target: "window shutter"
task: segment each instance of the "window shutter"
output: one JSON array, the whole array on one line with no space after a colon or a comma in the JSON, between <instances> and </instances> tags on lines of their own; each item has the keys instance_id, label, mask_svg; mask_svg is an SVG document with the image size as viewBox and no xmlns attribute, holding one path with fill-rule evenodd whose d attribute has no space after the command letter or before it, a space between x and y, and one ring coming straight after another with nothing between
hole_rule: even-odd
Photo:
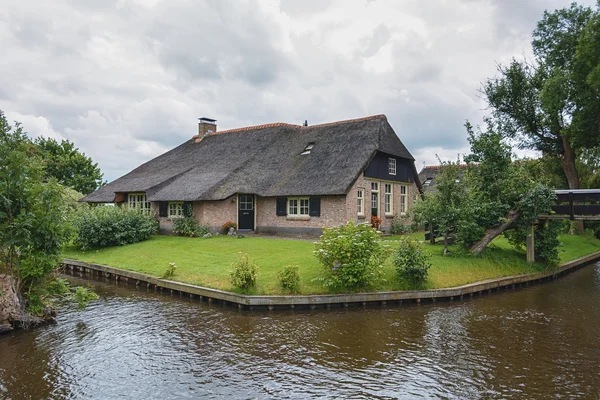
<instances>
[{"instance_id":1,"label":"window shutter","mask_svg":"<svg viewBox=\"0 0 600 400\"><path fill-rule=\"evenodd\" d=\"M160 201L162 202L159 202L159 217L167 217L168 215L168 202L164 201Z\"/></svg>"},{"instance_id":2,"label":"window shutter","mask_svg":"<svg viewBox=\"0 0 600 400\"><path fill-rule=\"evenodd\" d=\"M320 217L320 198L318 197L313 197L309 198L309 216Z\"/></svg>"},{"instance_id":3,"label":"window shutter","mask_svg":"<svg viewBox=\"0 0 600 400\"><path fill-rule=\"evenodd\" d=\"M193 217L193 203L191 202L184 202L183 205L183 216L186 217Z\"/></svg>"},{"instance_id":4,"label":"window shutter","mask_svg":"<svg viewBox=\"0 0 600 400\"><path fill-rule=\"evenodd\" d=\"M276 215L279 216L287 216L287 198L283 197L280 197L276 199Z\"/></svg>"}]
</instances>

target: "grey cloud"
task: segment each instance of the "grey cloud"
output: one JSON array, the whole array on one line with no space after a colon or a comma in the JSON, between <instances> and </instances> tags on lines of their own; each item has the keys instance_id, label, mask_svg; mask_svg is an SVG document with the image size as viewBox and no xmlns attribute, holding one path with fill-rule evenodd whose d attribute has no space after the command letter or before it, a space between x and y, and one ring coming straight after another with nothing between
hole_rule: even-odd
<instances>
[{"instance_id":1,"label":"grey cloud","mask_svg":"<svg viewBox=\"0 0 600 400\"><path fill-rule=\"evenodd\" d=\"M158 13L152 27L148 30L147 35L157 49L160 62L184 75L190 80L214 80L237 79L259 86L272 82L283 72L288 62L283 54L275 45L278 33L271 20L257 12L258 6L252 2L247 4L238 3L234 6L219 2L215 3L189 3L181 2L170 2Z\"/></svg>"},{"instance_id":2,"label":"grey cloud","mask_svg":"<svg viewBox=\"0 0 600 400\"><path fill-rule=\"evenodd\" d=\"M282 11L291 16L301 17L304 18L311 15L327 10L332 4L332 0L305 0L301 1L293 0L281 0L281 7Z\"/></svg>"},{"instance_id":3,"label":"grey cloud","mask_svg":"<svg viewBox=\"0 0 600 400\"><path fill-rule=\"evenodd\" d=\"M385 24L381 24L373 31L373 35L366 41L365 46L361 54L366 57L370 57L374 55L386 44L387 44L391 37L391 33Z\"/></svg>"}]
</instances>

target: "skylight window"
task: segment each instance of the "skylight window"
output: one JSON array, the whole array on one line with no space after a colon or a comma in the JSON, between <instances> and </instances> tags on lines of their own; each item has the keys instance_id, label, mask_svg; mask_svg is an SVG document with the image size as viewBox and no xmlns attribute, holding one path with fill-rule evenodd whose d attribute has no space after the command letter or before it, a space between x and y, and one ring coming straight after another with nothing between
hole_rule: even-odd
<instances>
[{"instance_id":1,"label":"skylight window","mask_svg":"<svg viewBox=\"0 0 600 400\"><path fill-rule=\"evenodd\" d=\"M427 179L424 183L423 185L426 186L430 186L432 182L433 178L427 178Z\"/></svg>"},{"instance_id":2,"label":"skylight window","mask_svg":"<svg viewBox=\"0 0 600 400\"><path fill-rule=\"evenodd\" d=\"M314 143L309 143L305 148L301 155L306 155L310 154L313 147L314 147Z\"/></svg>"}]
</instances>

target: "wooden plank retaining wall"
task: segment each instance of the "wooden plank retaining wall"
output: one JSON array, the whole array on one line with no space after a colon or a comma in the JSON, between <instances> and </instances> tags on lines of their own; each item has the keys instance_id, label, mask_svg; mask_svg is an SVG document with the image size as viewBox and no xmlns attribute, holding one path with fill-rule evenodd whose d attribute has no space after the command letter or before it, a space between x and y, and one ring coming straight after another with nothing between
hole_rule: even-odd
<instances>
[{"instance_id":1,"label":"wooden plank retaining wall","mask_svg":"<svg viewBox=\"0 0 600 400\"><path fill-rule=\"evenodd\" d=\"M466 296L471 297L477 294L489 293L503 289L515 288L551 280L584 266L600 260L600 252L597 252L563 264L553 271L534 274L526 274L482 281L457 287L416 291L402 291L323 295L290 295L250 296L163 279L140 273L97 264L91 264L75 260L66 259L62 262L65 273L82 277L98 277L145 287L161 292L184 294L192 298L196 298L210 303L216 301L236 306L240 309L244 309L305 308L313 309L318 308L329 308L333 306L355 306L378 305L443 301L461 300Z\"/></svg>"}]
</instances>

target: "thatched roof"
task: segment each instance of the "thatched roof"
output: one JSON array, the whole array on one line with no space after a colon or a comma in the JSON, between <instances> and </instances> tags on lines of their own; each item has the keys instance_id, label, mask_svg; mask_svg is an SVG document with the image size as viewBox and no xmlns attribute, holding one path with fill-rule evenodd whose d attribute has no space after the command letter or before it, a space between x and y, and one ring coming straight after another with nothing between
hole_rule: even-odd
<instances>
[{"instance_id":1,"label":"thatched roof","mask_svg":"<svg viewBox=\"0 0 600 400\"><path fill-rule=\"evenodd\" d=\"M309 126L302 126L279 123L214 132L203 138L194 137L177 147L151 160L82 199L87 202L114 202L116 193L146 192L148 201L175 201L218 200L226 198L236 193L251 193L264 196L319 195L334 195L345 194L376 152L378 151L414 161L413 157L399 139L383 114L359 119ZM300 155L309 143L315 143L309 155Z\"/></svg>"}]
</instances>

